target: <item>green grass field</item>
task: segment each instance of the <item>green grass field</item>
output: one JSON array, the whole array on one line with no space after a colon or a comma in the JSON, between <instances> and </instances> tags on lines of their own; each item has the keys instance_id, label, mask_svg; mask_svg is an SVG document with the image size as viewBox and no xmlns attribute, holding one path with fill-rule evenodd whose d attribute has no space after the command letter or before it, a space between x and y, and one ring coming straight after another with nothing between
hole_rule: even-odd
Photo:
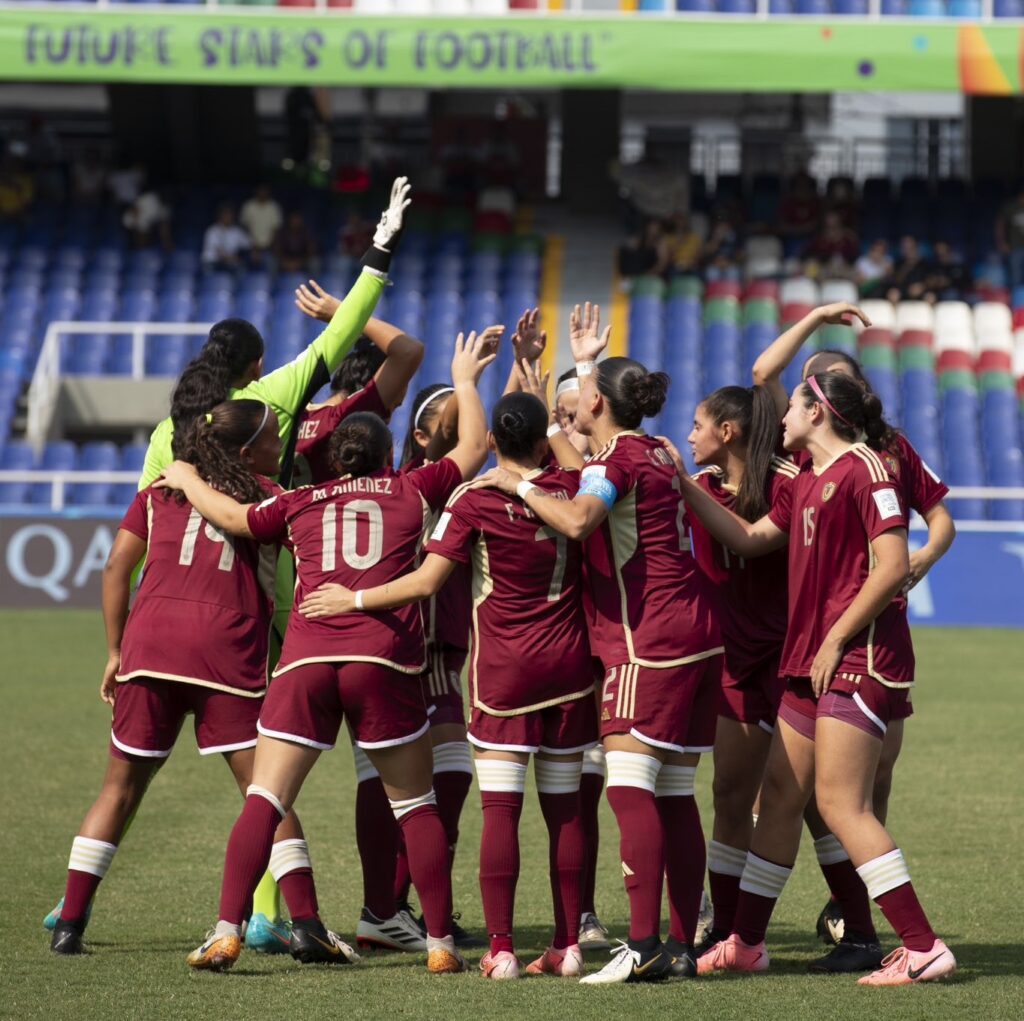
<instances>
[{"instance_id":1,"label":"green grass field","mask_svg":"<svg viewBox=\"0 0 1024 1021\"><path fill-rule=\"evenodd\" d=\"M157 780L100 891L87 937L91 953L79 959L55 959L39 922L62 892L69 845L84 812L97 792L107 752L108 715L96 694L104 650L100 620L94 612L5 612L0 753L3 763L0 917L0 1016L16 1018L322 1018L535 1018L667 1016L717 1019L1024 1018L1024 877L1019 854L1023 836L1022 635L1013 632L920 630L917 634L920 682L893 797L891 821L934 925L959 957L961 971L951 984L892 990L859 989L850 978L810 977L804 964L821 950L811 936L824 888L808 844L768 933L773 965L770 975L599 989L542 979L491 985L477 975L430 978L418 957L377 956L352 969L307 968L286 959L245 954L229 975L189 974L183 959L214 921L225 840L241 803L224 763L198 757L189 732ZM360 871L354 844L351 756L345 747L321 759L298 803L312 848L325 920L351 940L360 904ZM550 932L545 833L535 801L528 797L522 835L524 872L519 885L518 944L523 956L543 947ZM482 928L475 861L480 819L476 794L470 793L456 868L456 903L468 928ZM605 807L598 894L598 911L616 935L625 935L627 903L619 878L614 821ZM707 824L711 766L707 761L697 775ZM883 943L895 944L882 920Z\"/></svg>"}]
</instances>

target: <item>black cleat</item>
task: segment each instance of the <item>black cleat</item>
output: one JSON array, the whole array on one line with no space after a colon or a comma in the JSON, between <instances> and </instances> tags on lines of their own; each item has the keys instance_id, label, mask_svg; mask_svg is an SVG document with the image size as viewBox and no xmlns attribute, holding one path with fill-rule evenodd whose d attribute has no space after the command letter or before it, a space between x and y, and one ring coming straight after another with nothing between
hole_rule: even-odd
<instances>
[{"instance_id":1,"label":"black cleat","mask_svg":"<svg viewBox=\"0 0 1024 1021\"><path fill-rule=\"evenodd\" d=\"M289 949L293 958L305 964L321 963L345 965L359 960L358 954L336 934L329 930L317 919L307 919L297 922L293 921Z\"/></svg>"},{"instance_id":2,"label":"black cleat","mask_svg":"<svg viewBox=\"0 0 1024 1021\"><path fill-rule=\"evenodd\" d=\"M699 958L710 950L719 943L728 938L729 933L712 929L707 934L703 940L696 945L693 949L694 957Z\"/></svg>"},{"instance_id":3,"label":"black cleat","mask_svg":"<svg viewBox=\"0 0 1024 1021\"><path fill-rule=\"evenodd\" d=\"M485 941L465 930L458 922L462 914L456 911L452 916L451 931L456 947L460 949L480 949L488 945ZM422 915L414 921L421 931L426 935L426 929Z\"/></svg>"},{"instance_id":4,"label":"black cleat","mask_svg":"<svg viewBox=\"0 0 1024 1021\"><path fill-rule=\"evenodd\" d=\"M50 948L52 952L62 955L79 955L84 953L82 942L82 937L84 930L84 923L58 920L54 928L51 940Z\"/></svg>"},{"instance_id":5,"label":"black cleat","mask_svg":"<svg viewBox=\"0 0 1024 1021\"><path fill-rule=\"evenodd\" d=\"M693 978L697 975L696 955L693 947L670 937L664 944L665 950L672 959L670 967L670 974L674 977Z\"/></svg>"},{"instance_id":6,"label":"black cleat","mask_svg":"<svg viewBox=\"0 0 1024 1021\"><path fill-rule=\"evenodd\" d=\"M842 938L827 955L810 963L807 968L811 973L822 974L869 972L880 968L884 954L878 942L861 938L855 934Z\"/></svg>"},{"instance_id":7,"label":"black cleat","mask_svg":"<svg viewBox=\"0 0 1024 1021\"><path fill-rule=\"evenodd\" d=\"M842 907L837 900L830 898L822 910L816 922L816 933L825 945L838 944L844 935L845 929Z\"/></svg>"}]
</instances>

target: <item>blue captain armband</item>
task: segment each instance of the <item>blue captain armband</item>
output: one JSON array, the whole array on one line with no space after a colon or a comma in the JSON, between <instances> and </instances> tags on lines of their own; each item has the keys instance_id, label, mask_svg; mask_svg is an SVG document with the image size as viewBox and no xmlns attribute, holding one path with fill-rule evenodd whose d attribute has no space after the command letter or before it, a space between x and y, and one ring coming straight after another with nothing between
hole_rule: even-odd
<instances>
[{"instance_id":1,"label":"blue captain armband","mask_svg":"<svg viewBox=\"0 0 1024 1021\"><path fill-rule=\"evenodd\" d=\"M604 476L585 468L578 494L596 497L605 505L606 509L610 512L617 501L618 495L615 485Z\"/></svg>"}]
</instances>

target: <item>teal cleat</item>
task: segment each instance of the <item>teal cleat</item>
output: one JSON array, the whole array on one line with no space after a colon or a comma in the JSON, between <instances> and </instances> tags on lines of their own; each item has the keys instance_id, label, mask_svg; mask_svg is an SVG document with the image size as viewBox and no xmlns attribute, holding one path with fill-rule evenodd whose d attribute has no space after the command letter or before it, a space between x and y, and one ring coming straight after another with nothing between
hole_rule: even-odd
<instances>
[{"instance_id":1,"label":"teal cleat","mask_svg":"<svg viewBox=\"0 0 1024 1021\"><path fill-rule=\"evenodd\" d=\"M256 952L267 954L286 954L290 952L291 940L291 932L289 924L279 919L272 921L265 915L261 913L254 915L249 919L245 935L245 947Z\"/></svg>"},{"instance_id":2,"label":"teal cleat","mask_svg":"<svg viewBox=\"0 0 1024 1021\"><path fill-rule=\"evenodd\" d=\"M52 910L44 919L43 923L44 929L50 931L54 930L59 920L64 901L63 896ZM93 904L91 901L85 914L85 923L88 924L92 911Z\"/></svg>"}]
</instances>

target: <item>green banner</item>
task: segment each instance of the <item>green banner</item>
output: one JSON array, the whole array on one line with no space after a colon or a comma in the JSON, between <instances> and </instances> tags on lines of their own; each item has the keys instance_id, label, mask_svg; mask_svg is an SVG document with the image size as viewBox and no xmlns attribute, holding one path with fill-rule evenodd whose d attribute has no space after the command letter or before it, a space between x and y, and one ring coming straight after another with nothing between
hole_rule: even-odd
<instances>
[{"instance_id":1,"label":"green banner","mask_svg":"<svg viewBox=\"0 0 1024 1021\"><path fill-rule=\"evenodd\" d=\"M979 94L1011 94L1021 92L1022 32L1017 28L943 24L835 22L664 19L638 15L601 19L566 17L443 18L369 17L339 12L198 9L193 13L49 10L26 7L0 10L0 79L20 81L74 81L489 88L496 87L627 87L660 90L743 91L961 91Z\"/></svg>"}]
</instances>

